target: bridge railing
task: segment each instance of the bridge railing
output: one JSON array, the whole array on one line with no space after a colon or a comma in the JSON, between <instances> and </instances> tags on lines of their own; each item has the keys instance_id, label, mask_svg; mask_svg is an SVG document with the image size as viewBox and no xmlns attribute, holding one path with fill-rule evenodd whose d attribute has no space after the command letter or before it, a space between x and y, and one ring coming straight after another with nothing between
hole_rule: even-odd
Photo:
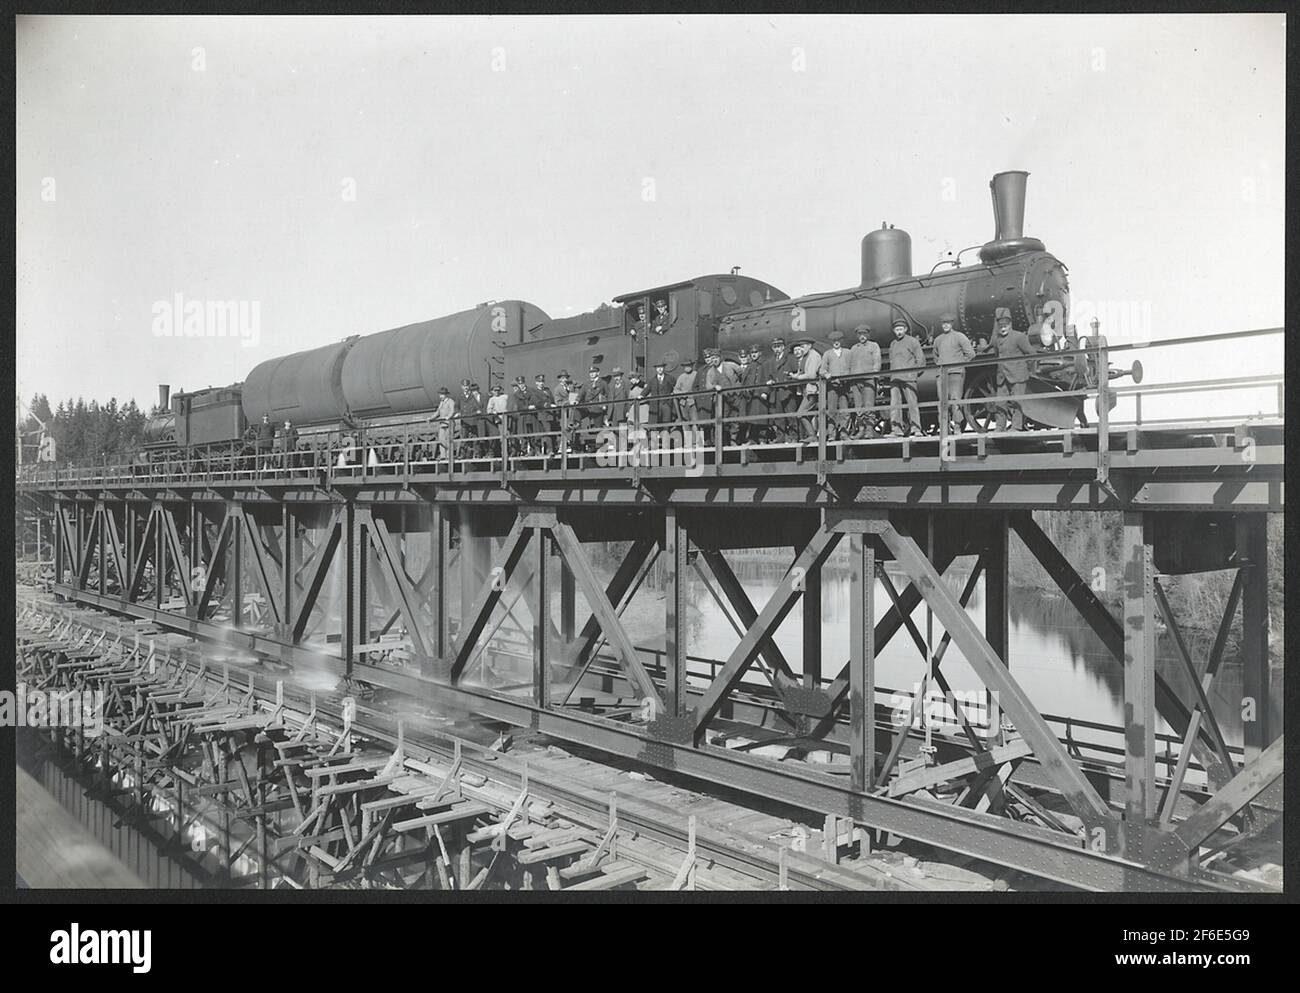
<instances>
[{"instance_id":1,"label":"bridge railing","mask_svg":"<svg viewBox=\"0 0 1300 993\"><path fill-rule=\"evenodd\" d=\"M914 443L937 444L946 458L962 458L973 435L989 439L1022 435L996 422L1013 420L1018 401L1050 399L1077 407L1079 425L1069 428L1032 426L1035 437L1067 434L1093 436L1098 453L1108 451L1111 433L1177 427L1237 426L1257 418L1284 418L1284 375L1211 376L1112 386L1111 359L1164 350L1178 356L1198 348L1239 349L1271 336L1280 342L1283 328L1114 344L1080 341L1078 347L1048 350L1024 357L1039 391L1020 396L997 392L998 369L1009 360L982 353L970 361L900 370L795 380L720 383L715 387L512 410L436 416L303 432L294 451L285 451L282 443L237 442L199 452L107 457L79 465L42 463L21 467L18 481L30 485L219 484L301 478L317 483L375 475L456 478L468 474L537 471L579 472L594 465L666 465L678 460L722 468L728 461L743 462L756 453L790 451L799 462L813 449L820 463L848 448L869 458L877 445L896 443L905 426ZM1208 396L1261 394L1271 402L1245 415L1228 402L1216 411L1204 402ZM1194 407L1194 414L1171 417L1150 415L1173 399ZM905 379L919 378L914 408L921 423L913 425ZM949 374L962 374L963 395L949 395ZM1095 407L1095 422L1088 422L1085 404ZM960 430L963 418L974 426L972 433Z\"/></svg>"}]
</instances>

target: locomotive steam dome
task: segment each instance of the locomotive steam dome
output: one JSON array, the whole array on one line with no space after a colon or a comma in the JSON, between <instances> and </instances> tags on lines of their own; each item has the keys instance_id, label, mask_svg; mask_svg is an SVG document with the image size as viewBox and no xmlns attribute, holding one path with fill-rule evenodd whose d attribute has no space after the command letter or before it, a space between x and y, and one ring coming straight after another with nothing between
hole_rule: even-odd
<instances>
[{"instance_id":1,"label":"locomotive steam dome","mask_svg":"<svg viewBox=\"0 0 1300 993\"><path fill-rule=\"evenodd\" d=\"M898 279L910 277L912 273L911 239L907 232L882 222L881 229L869 232L861 241L861 288L872 288Z\"/></svg>"}]
</instances>

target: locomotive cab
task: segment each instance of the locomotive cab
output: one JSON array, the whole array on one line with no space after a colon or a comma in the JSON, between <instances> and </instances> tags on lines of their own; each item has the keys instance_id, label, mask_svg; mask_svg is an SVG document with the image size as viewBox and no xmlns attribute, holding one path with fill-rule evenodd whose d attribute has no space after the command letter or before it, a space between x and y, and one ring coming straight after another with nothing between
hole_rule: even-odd
<instances>
[{"instance_id":1,"label":"locomotive cab","mask_svg":"<svg viewBox=\"0 0 1300 993\"><path fill-rule=\"evenodd\" d=\"M670 373L677 371L683 358L689 357L698 360L703 349L716 345L719 322L734 311L789 299L788 295L769 284L735 273L707 275L688 281L644 290L614 298L624 306L628 316L625 325L632 344L633 366L642 376L646 375L662 360Z\"/></svg>"},{"instance_id":2,"label":"locomotive cab","mask_svg":"<svg viewBox=\"0 0 1300 993\"><path fill-rule=\"evenodd\" d=\"M653 287L614 297L614 306L604 305L590 312L548 321L538 326L521 342L504 346L506 383L521 375L529 382L540 372L552 383L560 370L568 370L580 384L590 366L599 366L606 377L616 365L645 378L652 374L656 362L663 361L671 375L678 374L683 357L698 359L703 349L717 343L718 324L733 311L788 299L787 295L764 282L735 274L707 275L690 280Z\"/></svg>"}]
</instances>

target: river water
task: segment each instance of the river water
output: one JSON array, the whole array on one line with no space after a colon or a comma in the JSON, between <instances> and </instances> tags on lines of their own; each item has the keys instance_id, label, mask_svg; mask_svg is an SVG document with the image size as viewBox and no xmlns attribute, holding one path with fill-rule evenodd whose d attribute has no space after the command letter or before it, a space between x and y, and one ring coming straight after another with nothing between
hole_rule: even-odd
<instances>
[{"instance_id":1,"label":"river water","mask_svg":"<svg viewBox=\"0 0 1300 993\"><path fill-rule=\"evenodd\" d=\"M1123 670L1067 600L1035 589L1013 587L1009 599L1009 665L1016 680L1042 713L1114 725L1123 725ZM822 603L823 677L836 676L849 658L850 579L847 563L837 564L833 558L824 570ZM689 652L693 657L725 659L738 642L736 631L703 582L692 573L688 601ZM891 690L901 691L904 706L917 689L925 671L924 656L904 628L877 654L876 685L887 701ZM1242 743L1242 668L1235 655L1235 639L1230 644L1211 693L1211 706L1229 745ZM773 552L727 558L757 609L770 599L790 558ZM636 645L663 649L662 592L652 589L639 592L624 616ZM949 645L940 665L955 695L982 693L984 687L956 645ZM1162 631L1157 642L1157 669L1186 702L1193 697L1190 686L1168 634ZM797 604L778 630L776 642L796 672L802 651L802 606ZM1183 632L1199 671L1203 670L1214 632L1188 629ZM1270 713L1274 728L1282 727L1282 669L1275 665L1271 671ZM982 629L984 612L983 578L979 579L966 609ZM944 579L957 594L970 577L959 559ZM888 610L892 602L879 582L874 597L877 619ZM927 611L923 603L912 615L923 638L927 630ZM908 582L890 562L886 571L900 594ZM943 634L942 625L933 621L931 644L937 647ZM1161 721L1157 730L1168 731Z\"/></svg>"},{"instance_id":2,"label":"river water","mask_svg":"<svg viewBox=\"0 0 1300 993\"><path fill-rule=\"evenodd\" d=\"M1013 584L1009 599L1009 663L1012 674L1043 715L1123 726L1123 670L1065 597ZM845 551L839 548L824 566L821 614L824 678L837 676L849 658L850 575ZM725 660L740 640L734 625L694 570L688 571L688 652L693 659ZM904 628L876 655L877 702L907 709L925 674L924 657ZM629 635L639 650L664 651L664 601L657 564L622 616ZM757 610L768 601L789 565L792 553L774 549L724 553ZM1242 745L1242 672L1233 637L1209 698L1228 745ZM516 623L501 626L491 640L492 647L518 660L518 672L511 672L511 682L527 677L531 590L511 609ZM958 700L984 699L984 687L956 645L947 647L941 670ZM1192 687L1168 634L1162 630L1157 641L1157 669L1185 702L1193 699ZM796 604L777 632L776 641L793 669L799 672L802 653L802 602ZM1218 620L1213 618L1201 629L1183 622L1185 637L1199 672L1203 671ZM1270 671L1269 715L1274 729L1282 727L1282 668L1275 664ZM955 595L966 585L973 558L959 559L943 577ZM547 563L552 620L559 625L559 561L552 556ZM984 584L979 579L966 607L978 626L983 628ZM596 552L595 571L603 587L615 568L608 554ZM891 599L878 581L874 598L877 619L890 609ZM575 604L579 629L591 613L579 589ZM927 631L927 609L923 603L912 614L923 639ZM701 686L708 680L708 666L695 661L692 685ZM891 562L885 570L900 593L908 582ZM325 585L341 603L342 575ZM931 627L931 644L938 646L944 631L936 620ZM752 668L745 682L765 686L764 675ZM459 618L459 597L453 595L448 605L453 618ZM1159 721L1157 732L1170 731ZM419 561L409 567L419 574Z\"/></svg>"}]
</instances>

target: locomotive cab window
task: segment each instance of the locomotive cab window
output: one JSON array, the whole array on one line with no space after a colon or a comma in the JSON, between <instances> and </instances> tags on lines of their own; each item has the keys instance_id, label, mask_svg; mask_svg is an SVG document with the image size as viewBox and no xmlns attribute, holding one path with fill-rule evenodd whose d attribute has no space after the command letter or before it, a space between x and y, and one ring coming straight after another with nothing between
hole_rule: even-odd
<instances>
[{"instance_id":1,"label":"locomotive cab window","mask_svg":"<svg viewBox=\"0 0 1300 993\"><path fill-rule=\"evenodd\" d=\"M626 333L642 334L647 326L647 316L650 305L648 298L644 298L636 301L629 301L626 306L624 314L624 329Z\"/></svg>"},{"instance_id":2,"label":"locomotive cab window","mask_svg":"<svg viewBox=\"0 0 1300 993\"><path fill-rule=\"evenodd\" d=\"M657 334L666 334L677 318L677 300L675 295L665 293L652 296L647 314L651 331Z\"/></svg>"}]
</instances>

